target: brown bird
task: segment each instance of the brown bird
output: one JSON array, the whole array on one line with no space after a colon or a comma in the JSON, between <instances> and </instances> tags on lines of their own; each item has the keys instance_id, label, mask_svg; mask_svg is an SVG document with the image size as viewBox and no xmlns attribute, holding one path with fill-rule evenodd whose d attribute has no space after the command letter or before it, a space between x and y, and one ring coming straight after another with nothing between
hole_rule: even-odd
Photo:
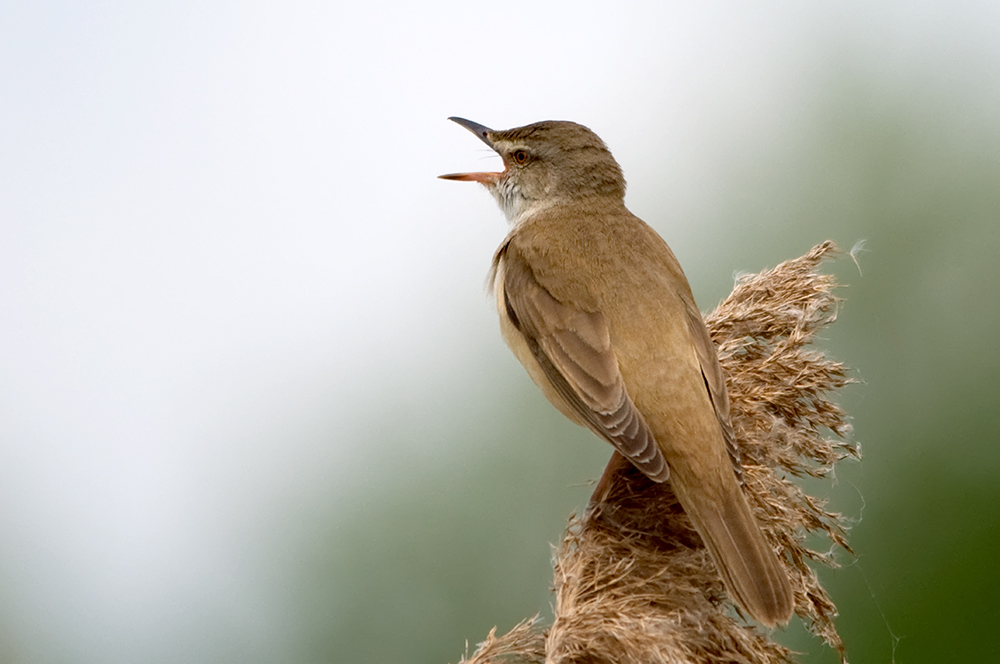
<instances>
[{"instance_id":1,"label":"brown bird","mask_svg":"<svg viewBox=\"0 0 1000 664\"><path fill-rule=\"evenodd\" d=\"M480 182L492 193L513 228L494 255L491 275L504 339L550 402L572 421L590 429L655 482L668 481L710 551L730 596L759 622L770 627L790 620L794 602L787 573L762 534L742 492L725 383L714 347L680 265L662 237L624 207L625 182L622 171L602 140L588 128L572 122L547 121L498 132L461 118L449 118L474 133L503 158L503 172L442 175L443 179Z\"/></svg>"}]
</instances>

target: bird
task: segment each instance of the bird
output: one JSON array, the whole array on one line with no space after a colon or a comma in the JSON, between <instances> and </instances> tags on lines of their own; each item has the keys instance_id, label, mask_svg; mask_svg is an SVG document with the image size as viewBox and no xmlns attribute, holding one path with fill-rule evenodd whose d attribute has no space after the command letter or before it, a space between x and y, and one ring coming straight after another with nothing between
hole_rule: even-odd
<instances>
[{"instance_id":1,"label":"bird","mask_svg":"<svg viewBox=\"0 0 1000 664\"><path fill-rule=\"evenodd\" d=\"M729 596L759 623L769 627L788 622L795 608L789 577L775 550L767 543L743 493L740 461L730 420L725 378L714 346L680 264L660 234L626 209L623 171L604 142L588 127L569 121L545 121L505 130L493 130L464 118L450 117L501 156L503 171L440 175L445 180L479 182L494 196L511 229L493 256L490 278L504 340L547 399L566 417L610 443L619 455L656 483L668 482L711 555Z\"/></svg>"}]
</instances>

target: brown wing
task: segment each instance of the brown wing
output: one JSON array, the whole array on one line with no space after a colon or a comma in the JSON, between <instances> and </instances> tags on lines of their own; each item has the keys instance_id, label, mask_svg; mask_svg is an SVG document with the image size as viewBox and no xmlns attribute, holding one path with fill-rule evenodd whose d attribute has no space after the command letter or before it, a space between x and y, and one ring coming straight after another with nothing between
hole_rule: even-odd
<instances>
[{"instance_id":1,"label":"brown wing","mask_svg":"<svg viewBox=\"0 0 1000 664\"><path fill-rule=\"evenodd\" d=\"M716 349L700 312L693 302L686 302L685 309L688 317L689 329L706 386L723 434L726 445L737 475L742 483L743 478L742 465L730 419L728 397L724 375L718 360Z\"/></svg>"},{"instance_id":2,"label":"brown wing","mask_svg":"<svg viewBox=\"0 0 1000 664\"><path fill-rule=\"evenodd\" d=\"M538 282L526 260L509 245L503 255L504 295L505 314L522 335L544 374L557 392L588 427L611 444L651 479L661 482L667 479L669 471L665 460L647 424L627 393L611 343L607 321L599 311L589 311L557 299Z\"/></svg>"}]
</instances>

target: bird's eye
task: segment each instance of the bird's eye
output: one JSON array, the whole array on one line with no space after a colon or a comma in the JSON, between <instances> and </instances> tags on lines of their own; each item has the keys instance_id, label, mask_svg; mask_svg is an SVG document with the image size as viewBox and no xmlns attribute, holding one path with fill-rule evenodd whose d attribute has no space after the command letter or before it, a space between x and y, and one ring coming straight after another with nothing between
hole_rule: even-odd
<instances>
[{"instance_id":1,"label":"bird's eye","mask_svg":"<svg viewBox=\"0 0 1000 664\"><path fill-rule=\"evenodd\" d=\"M524 149L519 149L514 151L511 156L514 162L519 165L524 165L528 161L529 157L528 153Z\"/></svg>"}]
</instances>

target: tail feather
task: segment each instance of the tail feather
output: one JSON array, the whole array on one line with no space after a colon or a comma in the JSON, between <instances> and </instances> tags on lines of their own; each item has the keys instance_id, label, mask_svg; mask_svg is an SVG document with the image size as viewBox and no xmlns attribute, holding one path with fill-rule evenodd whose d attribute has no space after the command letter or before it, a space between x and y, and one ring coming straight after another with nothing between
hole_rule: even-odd
<instances>
[{"instance_id":1,"label":"tail feather","mask_svg":"<svg viewBox=\"0 0 1000 664\"><path fill-rule=\"evenodd\" d=\"M683 489L678 491L681 502L709 549L731 598L760 623L770 627L789 621L794 610L794 599L787 572L774 551L767 543L735 479L716 505L709 505L703 500L691 501Z\"/></svg>"}]
</instances>

